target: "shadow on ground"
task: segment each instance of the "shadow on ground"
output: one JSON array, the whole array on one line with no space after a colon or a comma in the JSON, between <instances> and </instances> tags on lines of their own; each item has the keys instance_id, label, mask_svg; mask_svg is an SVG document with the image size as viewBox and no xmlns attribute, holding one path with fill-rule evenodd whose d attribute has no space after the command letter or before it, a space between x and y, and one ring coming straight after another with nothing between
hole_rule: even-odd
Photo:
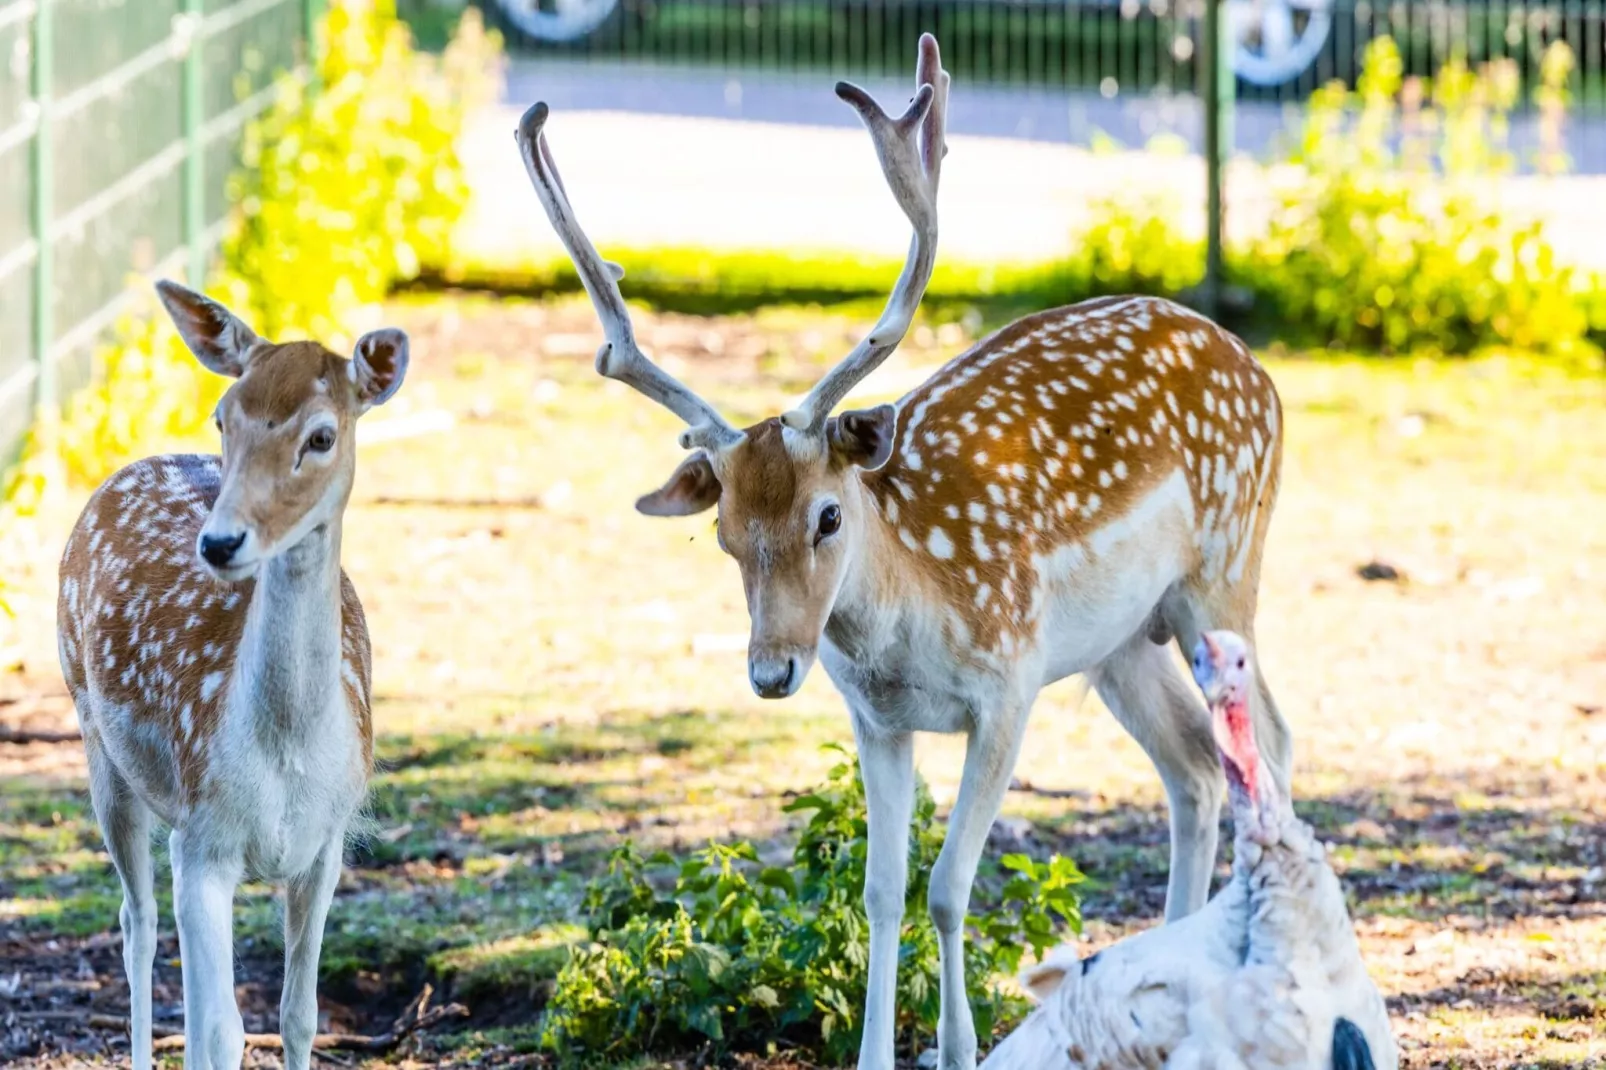
<instances>
[{"instance_id":1,"label":"shadow on ground","mask_svg":"<svg viewBox=\"0 0 1606 1070\"><path fill-rule=\"evenodd\" d=\"M672 848L728 837L733 824L766 841L788 838L780 808L789 792L758 788L734 794L717 777L741 755L783 756L790 742L775 723L730 714L687 711L663 716L617 713L584 727L555 726L525 735L395 736L382 741L369 831L357 847L329 923L323 965L328 1028L380 1032L426 980L471 1006L469 1029L527 1037L563 952L559 932L606 850L624 839ZM1354 788L1303 802L1299 810L1331 844L1361 927L1407 921L1426 934L1451 927L1470 934L1517 919L1565 921L1606 918L1599 873L1606 856L1606 826L1569 784L1505 767L1497 779L1470 772L1451 780L1406 780L1378 790ZM127 1011L115 917L119 894L78 780L13 776L0 785L0 896L9 904L0 920L0 959L21 977L0 1050L6 1059L124 1049L116 1032L87 1026L90 1014L117 1016ZM1167 836L1162 808L1094 797L1055 798L1029 827L999 826L989 851L1061 852L1077 859L1091 879L1084 903L1095 943L1158 921L1163 908ZM1530 1016L1563 1038L1606 1029L1606 975L1586 966L1558 977L1500 963L1468 969L1440 988L1393 994L1397 1015ZM237 917L240 993L249 1031L274 1031L280 970L279 913L269 888L246 886ZM169 897L164 890L156 999L158 1022L177 1024L182 1009Z\"/></svg>"}]
</instances>

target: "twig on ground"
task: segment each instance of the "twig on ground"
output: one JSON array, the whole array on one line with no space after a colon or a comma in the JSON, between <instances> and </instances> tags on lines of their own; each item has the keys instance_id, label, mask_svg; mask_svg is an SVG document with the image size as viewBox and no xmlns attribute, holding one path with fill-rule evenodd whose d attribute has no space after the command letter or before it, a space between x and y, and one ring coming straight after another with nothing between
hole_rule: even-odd
<instances>
[{"instance_id":1,"label":"twig on ground","mask_svg":"<svg viewBox=\"0 0 1606 1070\"><path fill-rule=\"evenodd\" d=\"M29 730L0 725L0 743L11 744L50 743L59 743L79 741L82 737L78 731L65 731Z\"/></svg>"},{"instance_id":2,"label":"twig on ground","mask_svg":"<svg viewBox=\"0 0 1606 1070\"><path fill-rule=\"evenodd\" d=\"M315 1050L315 1053L319 1059L341 1066L349 1067L354 1065L352 1058L330 1050Z\"/></svg>"},{"instance_id":3,"label":"twig on ground","mask_svg":"<svg viewBox=\"0 0 1606 1070\"><path fill-rule=\"evenodd\" d=\"M128 1019L117 1016L102 1014L92 1014L88 1020L89 1027L93 1028L117 1031L127 1031L129 1027ZM152 1031L155 1038L164 1038L176 1036L182 1037L182 1028L153 1023Z\"/></svg>"},{"instance_id":4,"label":"twig on ground","mask_svg":"<svg viewBox=\"0 0 1606 1070\"><path fill-rule=\"evenodd\" d=\"M17 1020L44 1022L82 1022L92 1029L128 1032L130 1020L121 1016L92 1013L85 1020L81 1010L67 1011L17 1011L12 1013ZM183 1030L153 1023L153 1036L163 1038L181 1034Z\"/></svg>"},{"instance_id":5,"label":"twig on ground","mask_svg":"<svg viewBox=\"0 0 1606 1070\"><path fill-rule=\"evenodd\" d=\"M1078 789L1058 789L1039 787L1027 780L1019 778L1013 778L1009 786L1009 790L1014 792L1032 794L1048 798L1089 799L1093 797L1091 792Z\"/></svg>"},{"instance_id":6,"label":"twig on ground","mask_svg":"<svg viewBox=\"0 0 1606 1070\"><path fill-rule=\"evenodd\" d=\"M447 1019L468 1017L469 1010L457 1002L430 1008L428 1002L433 993L432 987L426 984L388 1032L375 1035L336 1033L317 1034L312 1041L312 1050L321 1052L340 1051L384 1052L391 1050L412 1034L429 1029ZM186 1045L181 1030L155 1026L153 1050L159 1052L183 1051ZM278 1034L248 1034L245 1035L245 1047L281 1051L284 1043ZM130 1024L126 1017L106 1015L91 1015L87 1023L94 1028L127 1032ZM73 1014L58 1012L43 1012L33 1017L60 1019L76 1018Z\"/></svg>"}]
</instances>

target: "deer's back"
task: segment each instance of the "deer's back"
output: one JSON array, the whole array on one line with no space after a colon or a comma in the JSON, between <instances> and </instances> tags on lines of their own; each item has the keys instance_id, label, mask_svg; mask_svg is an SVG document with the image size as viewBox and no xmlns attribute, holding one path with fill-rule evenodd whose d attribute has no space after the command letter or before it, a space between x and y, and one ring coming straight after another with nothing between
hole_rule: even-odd
<instances>
[{"instance_id":1,"label":"deer's back","mask_svg":"<svg viewBox=\"0 0 1606 1070\"><path fill-rule=\"evenodd\" d=\"M1044 572L1071 574L1087 561L1113 563L1109 549L1139 529L1170 528L1179 569L1226 578L1263 536L1280 456L1280 408L1273 383L1241 341L1207 319L1162 298L1100 298L1022 318L958 356L900 402L896 448L886 466L869 477L866 484L905 544L938 560L956 601L969 600L983 645L1000 632L1020 637L1032 631L1044 609Z\"/></svg>"}]
</instances>

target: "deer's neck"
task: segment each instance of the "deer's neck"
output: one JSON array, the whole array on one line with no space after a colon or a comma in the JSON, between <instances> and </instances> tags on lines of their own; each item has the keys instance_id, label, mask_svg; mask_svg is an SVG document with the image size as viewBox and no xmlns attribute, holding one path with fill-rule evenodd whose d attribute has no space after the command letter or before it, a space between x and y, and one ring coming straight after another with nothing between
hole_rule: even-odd
<instances>
[{"instance_id":1,"label":"deer's neck","mask_svg":"<svg viewBox=\"0 0 1606 1070\"><path fill-rule=\"evenodd\" d=\"M921 570L916 551L909 548L879 509L874 494L861 488L863 528L860 544L846 571L826 627L826 636L847 658L864 666L873 663L895 644L909 642L914 636L935 626L937 602L931 578Z\"/></svg>"},{"instance_id":2,"label":"deer's neck","mask_svg":"<svg viewBox=\"0 0 1606 1070\"><path fill-rule=\"evenodd\" d=\"M247 701L259 736L291 747L318 724L329 724L328 707L341 693L340 674L341 644L340 526L337 521L308 533L298 544L267 562L258 576L241 641L233 684Z\"/></svg>"}]
</instances>

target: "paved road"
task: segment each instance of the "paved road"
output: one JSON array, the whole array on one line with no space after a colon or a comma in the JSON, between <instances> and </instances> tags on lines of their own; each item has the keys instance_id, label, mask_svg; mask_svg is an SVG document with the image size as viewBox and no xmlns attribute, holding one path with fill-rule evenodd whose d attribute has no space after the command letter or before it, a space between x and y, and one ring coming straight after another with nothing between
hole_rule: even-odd
<instances>
[{"instance_id":1,"label":"paved road","mask_svg":"<svg viewBox=\"0 0 1606 1070\"><path fill-rule=\"evenodd\" d=\"M855 127L858 119L831 94L827 80L816 74L711 71L703 68L591 63L525 58L514 61L508 79L507 102L522 105L541 98L558 108L836 127ZM1197 98L1190 96L1116 96L1108 100L1097 94L960 86L951 103L950 130L955 133L1087 147L1097 131L1128 147L1141 147L1159 133L1180 137L1194 153L1203 151L1203 111ZM1242 101L1236 106L1236 149L1256 158L1267 158L1297 122L1297 112L1277 103ZM1567 133L1576 174L1606 174L1606 115L1573 118ZM1512 121L1511 145L1521 159L1531 156L1538 140L1534 117L1521 115ZM882 100L908 96L906 83L867 82Z\"/></svg>"},{"instance_id":2,"label":"paved road","mask_svg":"<svg viewBox=\"0 0 1606 1070\"><path fill-rule=\"evenodd\" d=\"M518 65L511 75L506 102L475 116L462 146L474 185L474 201L460 233L460 250L473 261L510 268L563 255L524 176L510 137L522 108L538 96L553 105L549 136L581 221L600 248L668 246L859 253L895 259L907 248L908 232L881 179L869 142L851 111L819 86L790 78L741 79L734 88L703 72L614 71L593 67ZM1153 194L1186 233L1203 234L1203 158L1178 147L1170 157L1148 152L1092 152L1076 131L1098 126L1139 145L1147 133L1182 129L1194 108L1186 101L1110 102L957 88L951 100L950 151L942 173L942 257L982 264L1048 260L1065 254L1101 199L1116 192ZM1488 191L1499 206L1546 219L1563 259L1606 269L1606 177L1573 176L1563 179L1516 178L1490 182ZM1243 158L1228 173L1228 231L1241 236L1256 233L1275 206L1270 173ZM1244 117L1242 144L1270 138L1276 115L1261 110ZM907 97L906 86L871 85L888 103Z\"/></svg>"}]
</instances>

